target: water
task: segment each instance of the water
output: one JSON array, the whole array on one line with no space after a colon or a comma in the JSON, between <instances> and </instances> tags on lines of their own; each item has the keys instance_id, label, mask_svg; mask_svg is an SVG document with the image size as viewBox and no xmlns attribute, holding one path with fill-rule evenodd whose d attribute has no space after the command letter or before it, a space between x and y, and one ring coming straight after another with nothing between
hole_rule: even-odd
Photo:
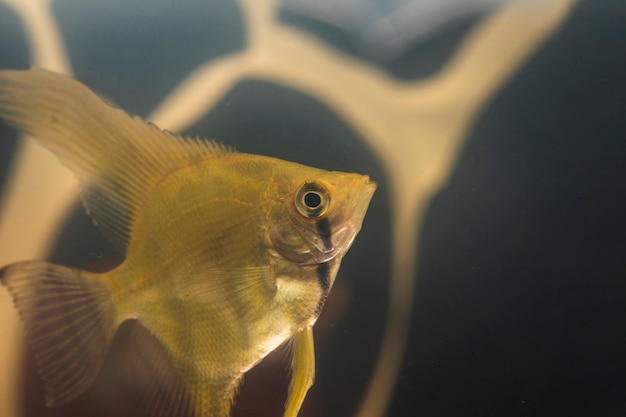
<instances>
[{"instance_id":1,"label":"water","mask_svg":"<svg viewBox=\"0 0 626 417\"><path fill-rule=\"evenodd\" d=\"M176 132L215 138L245 152L265 154L320 167L368 174L380 184L362 231L345 260L325 310L316 326L317 378L300 415L376 417L386 407L390 416L454 416L623 415L626 410L625 313L625 150L624 6L618 1L582 1L567 15L568 1L545 1L548 8L508 22L499 33L497 16L485 9L451 22L392 55L365 51L353 26L345 30L284 8L276 11L277 20L262 20L265 1L244 2L220 1L96 1L53 0L51 22L59 26L61 44L38 50L38 36L26 37L13 9L0 1L0 68L26 68L33 64L70 72L118 106ZM10 194L9 157L15 157L15 133L0 123L0 169L5 199L18 201L34 194L34 202L18 206L0 230L0 257L4 263L27 257L45 257L65 265L106 269L120 259L76 204L72 180L56 179L62 168L35 163L23 194ZM137 415L139 409L131 381L124 372L124 328L100 377L85 397L45 415ZM0 362L16 365L1 373L0 415L10 415L13 405L27 417L44 414L43 392L28 350L23 353L11 323L4 321L0 330L11 337L0 352ZM286 389L286 355L278 351L247 376L233 415L280 415ZM488 45L473 68L454 58L459 50L482 53L471 45ZM5 298L1 298L2 317L14 314ZM268 60L246 59L250 47ZM461 74L441 82L440 74ZM550 14L550 5L564 5Z\"/></svg>"}]
</instances>

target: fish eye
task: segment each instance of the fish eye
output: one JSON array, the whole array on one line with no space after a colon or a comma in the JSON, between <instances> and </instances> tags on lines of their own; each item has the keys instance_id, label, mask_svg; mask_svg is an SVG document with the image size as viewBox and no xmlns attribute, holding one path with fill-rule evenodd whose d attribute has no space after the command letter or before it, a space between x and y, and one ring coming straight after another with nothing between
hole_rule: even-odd
<instances>
[{"instance_id":1,"label":"fish eye","mask_svg":"<svg viewBox=\"0 0 626 417\"><path fill-rule=\"evenodd\" d=\"M319 207L322 201L322 198L319 193L313 191L309 191L304 195L303 200L305 206L310 209L315 209Z\"/></svg>"},{"instance_id":2,"label":"fish eye","mask_svg":"<svg viewBox=\"0 0 626 417\"><path fill-rule=\"evenodd\" d=\"M325 214L329 206L330 200L327 189L322 184L315 182L308 181L302 184L296 193L295 204L297 209L300 214L308 218L315 218L320 217Z\"/></svg>"}]
</instances>

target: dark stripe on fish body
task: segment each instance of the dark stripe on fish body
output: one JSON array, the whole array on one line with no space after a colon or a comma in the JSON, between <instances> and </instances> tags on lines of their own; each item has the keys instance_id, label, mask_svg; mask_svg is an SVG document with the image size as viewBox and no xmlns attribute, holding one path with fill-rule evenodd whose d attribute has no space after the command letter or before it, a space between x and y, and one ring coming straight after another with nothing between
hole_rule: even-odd
<instances>
[{"instance_id":1,"label":"dark stripe on fish body","mask_svg":"<svg viewBox=\"0 0 626 417\"><path fill-rule=\"evenodd\" d=\"M317 232L323 243L326 250L331 250L332 248L331 231L330 224L327 218L324 218L316 222L316 226Z\"/></svg>"},{"instance_id":2,"label":"dark stripe on fish body","mask_svg":"<svg viewBox=\"0 0 626 417\"><path fill-rule=\"evenodd\" d=\"M316 270L319 282L322 292L315 310L315 315L318 316L321 312L330 290L330 267L328 262L325 262L318 265ZM326 250L331 250L332 248L331 232L330 223L327 218L323 218L316 222L316 226L317 232Z\"/></svg>"},{"instance_id":3,"label":"dark stripe on fish body","mask_svg":"<svg viewBox=\"0 0 626 417\"><path fill-rule=\"evenodd\" d=\"M320 314L326 300L328 296L330 288L330 267L328 262L318 264L316 271L317 273L318 279L322 292L314 313L316 317Z\"/></svg>"}]
</instances>

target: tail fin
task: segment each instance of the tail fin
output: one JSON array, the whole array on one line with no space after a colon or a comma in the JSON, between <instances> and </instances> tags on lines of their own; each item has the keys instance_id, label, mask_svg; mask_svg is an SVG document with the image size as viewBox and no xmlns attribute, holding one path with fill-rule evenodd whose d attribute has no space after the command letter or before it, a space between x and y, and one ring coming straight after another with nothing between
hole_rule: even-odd
<instances>
[{"instance_id":1,"label":"tail fin","mask_svg":"<svg viewBox=\"0 0 626 417\"><path fill-rule=\"evenodd\" d=\"M0 280L8 289L25 325L27 339L35 354L46 391L46 402L49 407L60 405L75 399L89 387L98 373L108 350L118 324L115 315L115 310L106 284L91 274L74 269L37 261L28 261L10 265L0 270Z\"/></svg>"}]
</instances>

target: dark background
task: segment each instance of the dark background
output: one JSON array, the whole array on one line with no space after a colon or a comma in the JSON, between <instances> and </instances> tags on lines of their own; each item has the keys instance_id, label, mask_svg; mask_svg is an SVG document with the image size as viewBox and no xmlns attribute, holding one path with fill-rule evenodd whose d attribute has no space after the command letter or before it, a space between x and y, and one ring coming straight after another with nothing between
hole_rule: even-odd
<instances>
[{"instance_id":1,"label":"dark background","mask_svg":"<svg viewBox=\"0 0 626 417\"><path fill-rule=\"evenodd\" d=\"M626 416L626 76L626 1L584 0L561 29L490 102L470 129L466 145L447 187L432 201L422 230L410 341L388 416ZM302 415L345 417L354 414L378 352L387 305L390 230L387 188L378 162L354 131L321 103L288 88L250 79L232 90L214 111L186 132L215 138L246 152L266 154L321 167L366 173L380 183L362 231L346 258L331 297L317 327L317 378ZM201 62L242 48L244 41L242 21L232 1L213 1L208 9L199 0L184 3L154 0L150 8L122 6L123 2L85 2L58 0L53 3L77 78L130 112L145 116L178 81ZM57 410L44 411L42 391L29 354L25 358L24 402L28 415L136 415L130 383L116 365L124 354L123 329L101 376L86 396ZM437 71L480 15L457 22L392 61L372 63L403 79L418 79ZM78 206L50 259L58 263L102 269L120 260ZM246 378L234 415L279 415L286 392L284 352L267 359ZM22 29L7 7L0 4L0 68L28 68L29 52ZM308 30L347 53L360 56L347 33L311 19L283 11L282 21ZM3 178L12 153L15 133L0 122L0 174Z\"/></svg>"}]
</instances>

